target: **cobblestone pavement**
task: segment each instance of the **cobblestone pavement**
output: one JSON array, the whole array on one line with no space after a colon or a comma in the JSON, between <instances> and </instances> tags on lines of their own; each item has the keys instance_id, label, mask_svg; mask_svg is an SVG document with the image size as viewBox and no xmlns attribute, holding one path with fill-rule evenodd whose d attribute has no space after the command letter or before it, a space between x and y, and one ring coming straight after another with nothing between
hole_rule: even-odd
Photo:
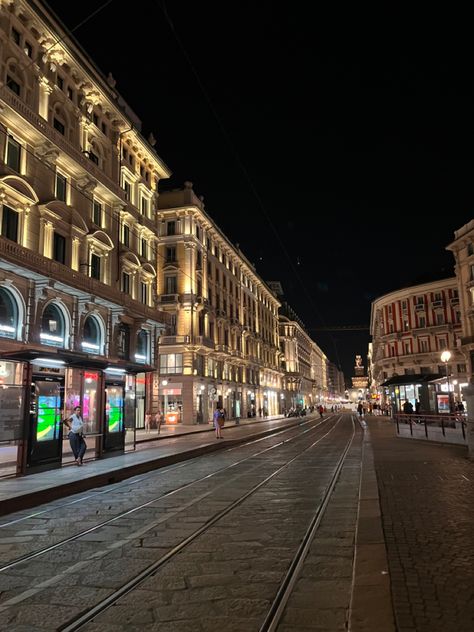
<instances>
[{"instance_id":1,"label":"cobblestone pavement","mask_svg":"<svg viewBox=\"0 0 474 632\"><path fill-rule=\"evenodd\" d=\"M191 462L184 467L147 476L135 487L128 481L98 498L91 498L85 503L60 508L55 512L10 525L0 541L5 560L65 537L114 515L120 510L151 499L165 491L216 470L216 463L223 467L246 456L251 458L181 491L157 501L63 547L0 573L0 618L8 630L52 630L107 595L161 556L258 482L327 432L333 421L277 447L287 435L261 440L258 449L276 446L259 456L251 456L257 451L255 445L244 446ZM342 442L348 435L349 424L343 422L322 442L304 454L240 506L186 549L174 561L174 566L166 566L157 574L151 595L144 585L138 590L134 607L125 599L102 615L115 630L154 629L158 620L160 630L217 629L220 619L220 629L253 629L267 607L324 488ZM208 622L197 628L196 618Z\"/></svg>"},{"instance_id":2,"label":"cobblestone pavement","mask_svg":"<svg viewBox=\"0 0 474 632\"><path fill-rule=\"evenodd\" d=\"M369 424L374 452L391 580L394 611L399 632L472 632L474 628L474 464L467 459L467 449L459 447L430 444L395 438L395 427L389 421L371 418Z\"/></svg>"}]
</instances>

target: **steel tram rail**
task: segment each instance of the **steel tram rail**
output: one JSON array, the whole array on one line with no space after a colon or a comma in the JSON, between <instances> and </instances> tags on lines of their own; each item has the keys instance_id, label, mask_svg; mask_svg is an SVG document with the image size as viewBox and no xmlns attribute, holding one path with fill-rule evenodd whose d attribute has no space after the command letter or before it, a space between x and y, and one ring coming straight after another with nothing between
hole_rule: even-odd
<instances>
[{"instance_id":1,"label":"steel tram rail","mask_svg":"<svg viewBox=\"0 0 474 632\"><path fill-rule=\"evenodd\" d=\"M154 503L176 494L194 485L235 467L242 463L301 437L311 430L315 430L324 423L333 417L332 416L324 419L302 432L252 454L231 464L218 469L195 480L184 484L120 513L113 517L108 519L48 546L26 554L0 566L0 573L41 556L96 531L144 508L149 506ZM276 436L273 434L266 438L270 438ZM276 434L279 434L286 431L280 431ZM294 430L294 427L286 430Z\"/></svg>"},{"instance_id":2,"label":"steel tram rail","mask_svg":"<svg viewBox=\"0 0 474 632\"><path fill-rule=\"evenodd\" d=\"M217 513L177 545L134 577L86 612L58 628L59 632L73 632L82 628L100 614L112 606L121 598L132 591L154 574L166 563L213 526L238 506L255 493L296 460L303 454L311 449L325 438L337 427L343 416L341 415L333 426L323 435L285 463L248 491L234 501L227 507Z\"/></svg>"}]
</instances>

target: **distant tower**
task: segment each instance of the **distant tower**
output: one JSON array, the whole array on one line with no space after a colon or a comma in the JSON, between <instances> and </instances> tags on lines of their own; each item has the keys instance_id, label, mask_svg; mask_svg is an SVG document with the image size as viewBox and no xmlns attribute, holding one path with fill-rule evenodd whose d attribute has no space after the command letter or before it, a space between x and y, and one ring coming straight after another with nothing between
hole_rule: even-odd
<instances>
[{"instance_id":1,"label":"distant tower","mask_svg":"<svg viewBox=\"0 0 474 632\"><path fill-rule=\"evenodd\" d=\"M357 389L366 389L368 386L368 380L364 373L364 367L362 363L362 359L361 355L356 355L355 359L354 376L352 379L352 388Z\"/></svg>"}]
</instances>

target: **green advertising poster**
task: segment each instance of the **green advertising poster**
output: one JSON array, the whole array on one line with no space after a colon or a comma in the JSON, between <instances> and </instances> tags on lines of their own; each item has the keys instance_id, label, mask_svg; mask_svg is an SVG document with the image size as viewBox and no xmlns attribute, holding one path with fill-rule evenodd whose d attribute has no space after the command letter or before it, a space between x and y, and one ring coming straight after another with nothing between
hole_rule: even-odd
<instances>
[{"instance_id":1,"label":"green advertising poster","mask_svg":"<svg viewBox=\"0 0 474 632\"><path fill-rule=\"evenodd\" d=\"M59 409L60 399L58 396L46 396L42 395L38 397L38 412L36 438L38 442L44 441L48 441L56 439L59 433L60 419L60 413Z\"/></svg>"},{"instance_id":2,"label":"green advertising poster","mask_svg":"<svg viewBox=\"0 0 474 632\"><path fill-rule=\"evenodd\" d=\"M116 390L108 389L107 415L108 421L108 432L110 433L121 432L123 427L123 399L121 395L121 390Z\"/></svg>"}]
</instances>

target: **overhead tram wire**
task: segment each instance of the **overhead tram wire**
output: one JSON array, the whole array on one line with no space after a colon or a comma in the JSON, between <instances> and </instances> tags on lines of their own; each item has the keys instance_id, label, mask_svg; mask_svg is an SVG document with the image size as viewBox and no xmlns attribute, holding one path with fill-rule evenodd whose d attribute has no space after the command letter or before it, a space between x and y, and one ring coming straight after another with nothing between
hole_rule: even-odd
<instances>
[{"instance_id":1,"label":"overhead tram wire","mask_svg":"<svg viewBox=\"0 0 474 632\"><path fill-rule=\"evenodd\" d=\"M257 201L260 210L270 226L296 278L299 282L318 320L324 324L325 322L305 284L299 275L295 266L269 214L266 209L262 199L257 190L226 129L223 124L203 83L194 65L191 60L183 43L177 32L173 22L170 17L167 10L165 0L160 0L160 5L166 20L192 72L223 135L254 196ZM334 337L330 335L334 348L338 367L341 368L341 362Z\"/></svg>"}]
</instances>

